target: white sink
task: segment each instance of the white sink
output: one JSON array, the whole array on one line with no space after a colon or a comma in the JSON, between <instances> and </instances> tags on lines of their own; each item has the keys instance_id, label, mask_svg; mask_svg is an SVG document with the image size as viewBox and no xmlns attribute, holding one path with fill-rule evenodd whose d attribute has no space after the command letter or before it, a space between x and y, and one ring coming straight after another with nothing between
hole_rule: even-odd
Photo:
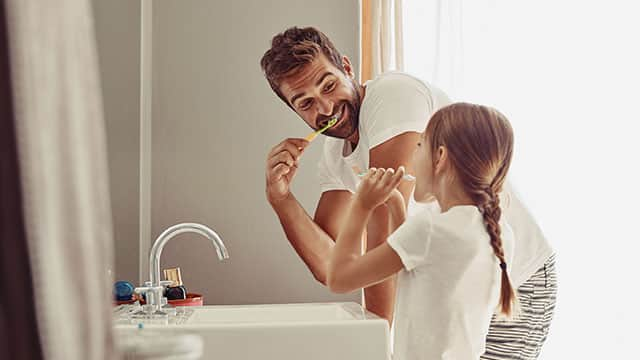
<instances>
[{"instance_id":1,"label":"white sink","mask_svg":"<svg viewBox=\"0 0 640 360\"><path fill-rule=\"evenodd\" d=\"M313 303L305 304L214 306L193 307L194 312L187 321L179 325L145 325L144 329L138 330L136 325L115 325L116 336L127 336L136 331L148 331L156 334L170 336L176 332L195 333L201 336L204 341L203 359L259 359L268 360L303 359L308 360L347 359L387 360L390 356L388 322L365 310L358 303Z\"/></svg>"},{"instance_id":2,"label":"white sink","mask_svg":"<svg viewBox=\"0 0 640 360\"><path fill-rule=\"evenodd\" d=\"M194 313L186 323L191 324L236 323L260 323L283 322L326 322L346 320L352 320L358 317L365 317L359 305L354 310L353 306L346 306L347 309L351 308L351 312L347 311L344 304L292 304L290 305L269 305L204 307L194 312Z\"/></svg>"}]
</instances>

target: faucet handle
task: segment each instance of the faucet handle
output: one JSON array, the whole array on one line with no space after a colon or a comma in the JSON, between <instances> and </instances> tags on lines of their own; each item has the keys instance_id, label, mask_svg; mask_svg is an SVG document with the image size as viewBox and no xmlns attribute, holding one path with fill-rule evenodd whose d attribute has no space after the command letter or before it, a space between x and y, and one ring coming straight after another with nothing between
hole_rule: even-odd
<instances>
[{"instance_id":1,"label":"faucet handle","mask_svg":"<svg viewBox=\"0 0 640 360\"><path fill-rule=\"evenodd\" d=\"M145 286L143 287L136 287L134 290L135 293L140 294L145 294L151 292L162 290L165 288L162 286L155 287L151 286Z\"/></svg>"},{"instance_id":2,"label":"faucet handle","mask_svg":"<svg viewBox=\"0 0 640 360\"><path fill-rule=\"evenodd\" d=\"M143 286L145 287L136 287L134 290L135 293L140 294L144 294L147 305L152 305L157 308L159 305L160 300L154 300L157 299L161 299L163 296L164 286ZM145 285L148 283L145 281Z\"/></svg>"},{"instance_id":3,"label":"faucet handle","mask_svg":"<svg viewBox=\"0 0 640 360\"><path fill-rule=\"evenodd\" d=\"M174 281L163 280L159 282L159 286L152 286L151 281L145 281L143 287L137 287L133 290L139 294L144 294L147 304L153 305L159 308L167 304L167 300L164 294L165 286L172 285ZM147 295L150 294L151 298Z\"/></svg>"},{"instance_id":4,"label":"faucet handle","mask_svg":"<svg viewBox=\"0 0 640 360\"><path fill-rule=\"evenodd\" d=\"M173 284L173 281L169 280L161 280L159 285L163 287L168 286ZM145 281L144 283L145 287L151 287L152 284L151 281Z\"/></svg>"},{"instance_id":5,"label":"faucet handle","mask_svg":"<svg viewBox=\"0 0 640 360\"><path fill-rule=\"evenodd\" d=\"M133 291L138 294L145 294L145 295L149 293L162 295L162 294L164 290L164 286L156 286L156 287L148 285L149 286L137 287ZM145 285L150 284L149 282L145 282Z\"/></svg>"}]
</instances>

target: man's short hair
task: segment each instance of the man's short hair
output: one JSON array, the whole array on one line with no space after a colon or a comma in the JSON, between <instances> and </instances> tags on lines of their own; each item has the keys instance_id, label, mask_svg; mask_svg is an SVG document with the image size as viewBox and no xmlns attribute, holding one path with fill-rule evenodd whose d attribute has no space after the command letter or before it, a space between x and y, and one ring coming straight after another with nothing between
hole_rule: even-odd
<instances>
[{"instance_id":1,"label":"man's short hair","mask_svg":"<svg viewBox=\"0 0 640 360\"><path fill-rule=\"evenodd\" d=\"M273 37L270 49L266 51L261 60L261 67L272 89L287 105L291 106L288 101L280 91L280 86L283 79L294 74L317 58L320 53L324 54L328 60L344 73L344 68L342 64L342 57L327 36L320 31L312 27L299 28L297 27L292 27Z\"/></svg>"}]
</instances>

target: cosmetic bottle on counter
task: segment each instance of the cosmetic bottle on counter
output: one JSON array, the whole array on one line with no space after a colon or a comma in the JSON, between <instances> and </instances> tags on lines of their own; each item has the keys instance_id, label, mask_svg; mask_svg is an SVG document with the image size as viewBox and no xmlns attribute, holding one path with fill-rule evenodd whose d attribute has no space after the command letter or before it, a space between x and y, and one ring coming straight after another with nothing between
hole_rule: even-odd
<instances>
[{"instance_id":1,"label":"cosmetic bottle on counter","mask_svg":"<svg viewBox=\"0 0 640 360\"><path fill-rule=\"evenodd\" d=\"M134 292L134 286L130 282L126 281L116 281L114 284L113 293L115 301L120 302L132 301Z\"/></svg>"},{"instance_id":2,"label":"cosmetic bottle on counter","mask_svg":"<svg viewBox=\"0 0 640 360\"><path fill-rule=\"evenodd\" d=\"M187 291L182 282L180 268L175 268L165 269L164 272L165 279L174 282L168 286L165 292L165 295L168 300L175 300L186 299L187 295Z\"/></svg>"}]
</instances>

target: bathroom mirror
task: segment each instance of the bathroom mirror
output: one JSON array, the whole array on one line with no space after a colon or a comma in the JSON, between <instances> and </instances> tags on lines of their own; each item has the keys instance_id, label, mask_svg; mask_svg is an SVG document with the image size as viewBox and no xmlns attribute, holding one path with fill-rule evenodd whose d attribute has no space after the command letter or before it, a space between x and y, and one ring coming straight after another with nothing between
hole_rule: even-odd
<instances>
[{"instance_id":1,"label":"bathroom mirror","mask_svg":"<svg viewBox=\"0 0 640 360\"><path fill-rule=\"evenodd\" d=\"M334 295L316 282L288 242L264 195L264 171L267 152L285 137L304 137L309 129L271 90L261 72L259 60L268 47L272 36L292 25L314 25L325 32L358 69L358 1L329 0L321 3L305 0L281 0L268 3L257 0L228 1L116 0L93 0L93 8L101 75L108 148L115 243L115 275L118 280L128 280L137 285L148 278L148 251L155 238L166 228L179 222L199 222L220 233L231 258L220 263L211 244L197 235L182 234L166 244L161 261L162 268L180 267L186 290L203 294L206 304L235 304L340 301L360 301L360 294ZM323 144L318 140L305 154L292 191L312 216L319 196L316 164Z\"/></svg>"}]
</instances>

